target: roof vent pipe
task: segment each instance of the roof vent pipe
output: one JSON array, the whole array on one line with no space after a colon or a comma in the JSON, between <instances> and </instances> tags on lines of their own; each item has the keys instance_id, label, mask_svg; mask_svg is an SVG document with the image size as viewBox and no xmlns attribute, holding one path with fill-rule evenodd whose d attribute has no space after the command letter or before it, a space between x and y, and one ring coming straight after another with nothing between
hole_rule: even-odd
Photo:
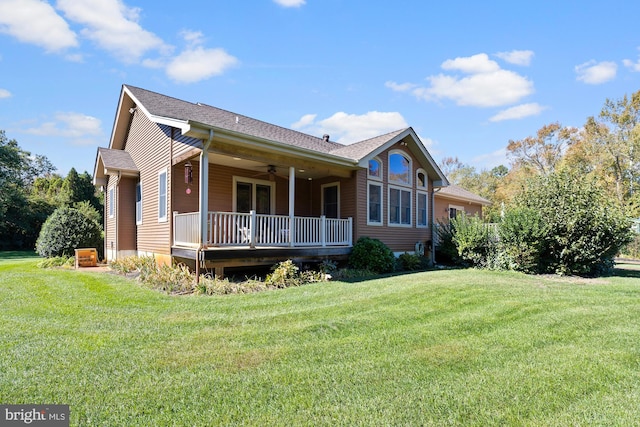
<instances>
[{"instance_id":1,"label":"roof vent pipe","mask_svg":"<svg viewBox=\"0 0 640 427\"><path fill-rule=\"evenodd\" d=\"M324 134L322 138L325 142L328 142L330 138L330 135L328 134Z\"/></svg>"}]
</instances>

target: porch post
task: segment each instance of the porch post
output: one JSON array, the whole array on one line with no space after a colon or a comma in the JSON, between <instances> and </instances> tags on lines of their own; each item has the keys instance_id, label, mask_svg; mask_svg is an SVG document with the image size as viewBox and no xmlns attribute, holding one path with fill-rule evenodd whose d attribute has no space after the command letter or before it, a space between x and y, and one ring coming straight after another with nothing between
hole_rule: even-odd
<instances>
[{"instance_id":1,"label":"porch post","mask_svg":"<svg viewBox=\"0 0 640 427\"><path fill-rule=\"evenodd\" d=\"M208 192L209 160L208 152L213 136L213 130L209 130L209 137L207 140L203 140L203 148L200 155L199 186L199 207L200 247L206 246L208 233L207 227L208 211Z\"/></svg>"},{"instance_id":2,"label":"porch post","mask_svg":"<svg viewBox=\"0 0 640 427\"><path fill-rule=\"evenodd\" d=\"M292 165L289 168L289 219L290 223L289 228L289 244L291 247L294 246L295 238L295 223L294 219L295 211L295 169Z\"/></svg>"}]
</instances>

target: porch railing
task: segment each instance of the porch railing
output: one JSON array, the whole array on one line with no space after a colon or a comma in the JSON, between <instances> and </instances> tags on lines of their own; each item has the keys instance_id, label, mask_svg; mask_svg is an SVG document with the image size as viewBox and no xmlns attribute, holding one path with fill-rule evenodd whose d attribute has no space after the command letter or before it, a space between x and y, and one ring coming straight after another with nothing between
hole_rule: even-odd
<instances>
[{"instance_id":1,"label":"porch railing","mask_svg":"<svg viewBox=\"0 0 640 427\"><path fill-rule=\"evenodd\" d=\"M337 219L322 217L293 217L278 215L270 215L258 214L252 211L248 213L207 212L207 220L206 245L221 247L258 247L289 246L293 247L312 246L352 246L352 219ZM174 214L174 242L175 246L192 247L197 247L200 239L199 212Z\"/></svg>"}]
</instances>

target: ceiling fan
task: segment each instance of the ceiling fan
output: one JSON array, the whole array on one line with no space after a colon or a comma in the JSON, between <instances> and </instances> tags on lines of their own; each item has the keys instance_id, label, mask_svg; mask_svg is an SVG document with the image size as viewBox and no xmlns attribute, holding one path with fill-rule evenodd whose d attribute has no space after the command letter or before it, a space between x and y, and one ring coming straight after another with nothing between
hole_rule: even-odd
<instances>
[{"instance_id":1,"label":"ceiling fan","mask_svg":"<svg viewBox=\"0 0 640 427\"><path fill-rule=\"evenodd\" d=\"M255 175L252 177L257 177L261 176L268 175L270 181L274 181L276 177L288 180L289 178L288 176L279 174L277 172L276 166L274 165L268 165L267 170L268 171L264 172Z\"/></svg>"}]
</instances>

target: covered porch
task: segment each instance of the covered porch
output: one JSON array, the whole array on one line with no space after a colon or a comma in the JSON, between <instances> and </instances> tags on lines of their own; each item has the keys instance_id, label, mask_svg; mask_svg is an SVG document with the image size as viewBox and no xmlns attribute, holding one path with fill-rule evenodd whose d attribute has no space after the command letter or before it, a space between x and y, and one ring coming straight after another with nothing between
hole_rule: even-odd
<instances>
[{"instance_id":1,"label":"covered porch","mask_svg":"<svg viewBox=\"0 0 640 427\"><path fill-rule=\"evenodd\" d=\"M201 221L200 212L181 213L173 212L173 241L175 247L190 248L227 248L231 247L244 248L305 247L319 247L352 246L352 219L327 218L326 216L310 217L258 214L253 210L248 213L224 212L206 212L206 228L202 234L200 228Z\"/></svg>"}]
</instances>

